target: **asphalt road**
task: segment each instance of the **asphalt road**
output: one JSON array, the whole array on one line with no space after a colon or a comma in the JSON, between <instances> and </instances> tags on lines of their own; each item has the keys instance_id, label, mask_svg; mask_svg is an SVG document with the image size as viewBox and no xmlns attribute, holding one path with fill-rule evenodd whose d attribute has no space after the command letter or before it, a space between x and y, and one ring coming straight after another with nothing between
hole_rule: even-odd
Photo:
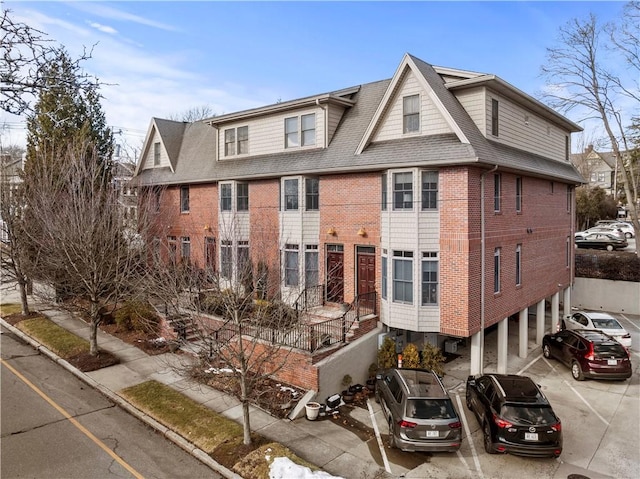
<instances>
[{"instance_id":1,"label":"asphalt road","mask_svg":"<svg viewBox=\"0 0 640 479\"><path fill-rule=\"evenodd\" d=\"M4 329L1 336L1 450L0 475L3 479L22 478L72 479L77 478L222 478L218 474L121 409L99 393Z\"/></svg>"}]
</instances>

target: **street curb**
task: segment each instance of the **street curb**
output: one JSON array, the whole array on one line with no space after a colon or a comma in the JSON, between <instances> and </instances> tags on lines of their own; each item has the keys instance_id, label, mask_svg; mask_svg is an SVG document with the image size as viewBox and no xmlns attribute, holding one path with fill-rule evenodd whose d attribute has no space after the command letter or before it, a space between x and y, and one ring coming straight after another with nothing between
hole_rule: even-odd
<instances>
[{"instance_id":1,"label":"street curb","mask_svg":"<svg viewBox=\"0 0 640 479\"><path fill-rule=\"evenodd\" d=\"M243 479L242 477L211 458L208 454L180 435L157 421L128 402L123 398L73 366L67 361L59 357L53 352L11 324L0 318L0 324L32 346L40 353L45 355L91 387L95 389L130 414L149 426L189 454L213 470L228 479Z\"/></svg>"}]
</instances>

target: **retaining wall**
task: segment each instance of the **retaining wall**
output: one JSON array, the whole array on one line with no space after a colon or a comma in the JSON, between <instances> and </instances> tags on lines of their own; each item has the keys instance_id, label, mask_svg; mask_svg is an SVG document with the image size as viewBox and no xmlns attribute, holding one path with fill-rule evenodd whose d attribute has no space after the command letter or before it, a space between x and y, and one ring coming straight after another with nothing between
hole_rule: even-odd
<instances>
[{"instance_id":1,"label":"retaining wall","mask_svg":"<svg viewBox=\"0 0 640 479\"><path fill-rule=\"evenodd\" d=\"M623 313L640 315L640 283L636 282L619 281L576 277L571 292L571 306L582 309L597 310L601 310L616 313Z\"/></svg>"}]
</instances>

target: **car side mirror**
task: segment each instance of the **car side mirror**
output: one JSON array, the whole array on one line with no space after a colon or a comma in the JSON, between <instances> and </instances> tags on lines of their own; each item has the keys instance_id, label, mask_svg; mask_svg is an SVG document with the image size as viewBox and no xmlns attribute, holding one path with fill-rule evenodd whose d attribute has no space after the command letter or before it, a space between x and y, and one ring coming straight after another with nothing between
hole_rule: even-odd
<instances>
[{"instance_id":1,"label":"car side mirror","mask_svg":"<svg viewBox=\"0 0 640 479\"><path fill-rule=\"evenodd\" d=\"M382 374L376 374L376 379L378 380L382 380L383 378Z\"/></svg>"},{"instance_id":2,"label":"car side mirror","mask_svg":"<svg viewBox=\"0 0 640 479\"><path fill-rule=\"evenodd\" d=\"M476 383L475 379L472 379L467 381L467 384L472 387L476 387Z\"/></svg>"}]
</instances>

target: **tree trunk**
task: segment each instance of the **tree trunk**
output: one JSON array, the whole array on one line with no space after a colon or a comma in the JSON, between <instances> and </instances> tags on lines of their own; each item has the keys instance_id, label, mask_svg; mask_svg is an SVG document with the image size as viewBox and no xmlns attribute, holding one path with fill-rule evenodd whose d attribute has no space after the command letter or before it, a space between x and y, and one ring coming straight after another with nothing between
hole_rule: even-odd
<instances>
[{"instance_id":1,"label":"tree trunk","mask_svg":"<svg viewBox=\"0 0 640 479\"><path fill-rule=\"evenodd\" d=\"M27 292L27 282L23 279L18 280L18 285L20 294L22 311L22 315L26 316L30 314L30 311L28 303Z\"/></svg>"},{"instance_id":2,"label":"tree trunk","mask_svg":"<svg viewBox=\"0 0 640 479\"><path fill-rule=\"evenodd\" d=\"M99 306L98 302L94 300L91 301L90 324L90 336L89 340L90 344L90 356L97 356L98 352L97 335L98 326L100 321Z\"/></svg>"},{"instance_id":3,"label":"tree trunk","mask_svg":"<svg viewBox=\"0 0 640 479\"><path fill-rule=\"evenodd\" d=\"M241 375L240 385L241 393L241 399L243 415L243 444L247 445L251 444L250 413L250 404L249 399L247 393L246 381L247 381L244 369Z\"/></svg>"}]
</instances>

